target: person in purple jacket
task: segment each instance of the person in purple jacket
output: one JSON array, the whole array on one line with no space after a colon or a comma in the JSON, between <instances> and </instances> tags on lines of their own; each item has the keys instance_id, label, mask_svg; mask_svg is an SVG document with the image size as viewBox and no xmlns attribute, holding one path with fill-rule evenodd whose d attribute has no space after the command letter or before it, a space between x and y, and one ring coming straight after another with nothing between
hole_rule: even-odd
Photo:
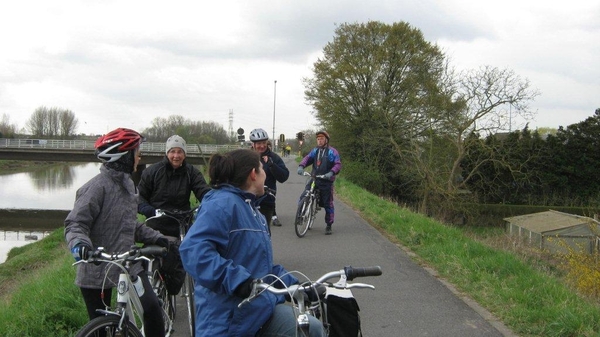
<instances>
[{"instance_id":1,"label":"person in purple jacket","mask_svg":"<svg viewBox=\"0 0 600 337\"><path fill-rule=\"evenodd\" d=\"M337 150L329 145L330 137L326 131L321 130L316 133L317 146L308 153L302 160L299 165L297 172L301 176L304 172L305 167L312 165L312 175L323 175L325 179L316 179L316 187L319 189L320 195L319 205L325 209L326 235L332 234L332 226L334 222L334 204L333 200L335 176L340 173L342 166L340 156Z\"/></svg>"}]
</instances>

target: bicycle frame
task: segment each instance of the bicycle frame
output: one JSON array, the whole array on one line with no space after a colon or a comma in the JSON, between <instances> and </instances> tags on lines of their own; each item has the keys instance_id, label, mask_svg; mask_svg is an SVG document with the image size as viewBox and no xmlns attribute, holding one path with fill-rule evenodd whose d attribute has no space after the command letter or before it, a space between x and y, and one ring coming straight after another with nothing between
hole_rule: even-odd
<instances>
[{"instance_id":1,"label":"bicycle frame","mask_svg":"<svg viewBox=\"0 0 600 337\"><path fill-rule=\"evenodd\" d=\"M121 254L109 254L104 252L103 248L99 247L97 251L87 260L81 260L74 263L73 266L81 263L105 262L117 267L121 270L116 289L116 302L114 310L104 309L99 309L98 312L108 316L114 316L119 317L117 331L129 331L128 323L135 327L143 336L144 326L143 319L144 309L139 298L144 294L144 289L140 279L134 283L131 279L139 276L129 274L129 270L131 262L141 260L146 261L150 266L153 260L144 255L162 255L167 251L164 247L152 246L144 248L137 248ZM105 319L101 316L91 321L81 329L80 333L85 330L88 325L99 319ZM166 336L170 336L171 329L166 332Z\"/></svg>"}]
</instances>

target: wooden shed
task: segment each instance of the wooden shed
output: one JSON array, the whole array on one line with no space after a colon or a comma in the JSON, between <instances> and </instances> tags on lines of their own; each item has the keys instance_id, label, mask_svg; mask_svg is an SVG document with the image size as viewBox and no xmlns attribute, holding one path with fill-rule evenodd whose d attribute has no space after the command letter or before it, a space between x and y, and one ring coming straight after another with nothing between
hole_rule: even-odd
<instances>
[{"instance_id":1,"label":"wooden shed","mask_svg":"<svg viewBox=\"0 0 600 337\"><path fill-rule=\"evenodd\" d=\"M585 252L589 253L596 252L598 248L598 239L600 232L600 223L592 218L575 215L551 210L548 211L511 217L503 219L507 222L507 232L512 235L517 235L528 239L531 244L541 249L554 253L565 253L571 250L577 252Z\"/></svg>"}]
</instances>

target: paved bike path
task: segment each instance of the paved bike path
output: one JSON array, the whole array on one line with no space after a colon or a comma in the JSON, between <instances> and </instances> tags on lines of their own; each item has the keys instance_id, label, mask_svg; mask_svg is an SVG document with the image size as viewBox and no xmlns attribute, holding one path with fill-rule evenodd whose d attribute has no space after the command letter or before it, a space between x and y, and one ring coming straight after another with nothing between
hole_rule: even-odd
<instances>
[{"instance_id":1,"label":"paved bike path","mask_svg":"<svg viewBox=\"0 0 600 337\"><path fill-rule=\"evenodd\" d=\"M336 212L332 235L325 235L324 210L319 211L313 228L302 238L296 237L293 225L298 198L305 186L306 178L296 174L297 165L293 156L283 158L290 171L290 177L286 183L278 184L277 203L277 212L283 227L271 227L275 261L289 270L299 271L313 279L329 271L341 269L348 265L359 267L378 265L383 269L383 276L354 279L355 281L375 285L375 290L359 289L352 290L359 304L364 336L515 336L510 331L474 302L454 291L452 286L439 279L429 270L413 262L408 253L388 240L339 199L335 201ZM185 331L181 321L185 319L183 301L178 301L178 318L176 324L176 337L186 335L177 332Z\"/></svg>"}]
</instances>

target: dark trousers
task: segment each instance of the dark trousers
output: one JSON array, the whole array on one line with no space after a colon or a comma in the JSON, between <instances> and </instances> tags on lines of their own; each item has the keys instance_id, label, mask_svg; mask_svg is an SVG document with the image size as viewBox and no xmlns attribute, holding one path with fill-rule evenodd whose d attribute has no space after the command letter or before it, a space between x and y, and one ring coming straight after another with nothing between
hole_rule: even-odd
<instances>
[{"instance_id":1,"label":"dark trousers","mask_svg":"<svg viewBox=\"0 0 600 337\"><path fill-rule=\"evenodd\" d=\"M275 210L275 204L261 204L259 209L261 213L265 216L267 223L269 235L271 234L271 230L270 230L272 222L272 218L274 214Z\"/></svg>"}]
</instances>

